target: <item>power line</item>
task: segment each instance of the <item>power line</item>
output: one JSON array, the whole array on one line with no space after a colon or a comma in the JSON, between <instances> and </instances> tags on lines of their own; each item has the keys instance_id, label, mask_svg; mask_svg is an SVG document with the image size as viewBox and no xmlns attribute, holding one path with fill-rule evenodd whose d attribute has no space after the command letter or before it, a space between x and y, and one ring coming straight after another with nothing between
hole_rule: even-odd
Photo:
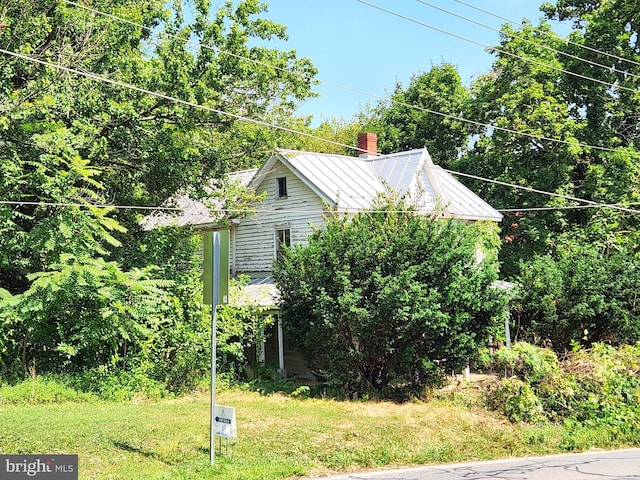
<instances>
[{"instance_id":1,"label":"power line","mask_svg":"<svg viewBox=\"0 0 640 480\"><path fill-rule=\"evenodd\" d=\"M497 211L505 213L518 212L533 212L546 211L569 210L581 209L600 208L605 208L601 205L573 205L571 206L560 206L538 207L509 208L500 209L496 209Z\"/></svg>"},{"instance_id":2,"label":"power line","mask_svg":"<svg viewBox=\"0 0 640 480\"><path fill-rule=\"evenodd\" d=\"M418 105L414 105L381 96L364 91L323 80L316 79L321 83L355 93L365 95L378 100L413 109L445 118L459 121L476 126L487 127L491 129L526 137L539 141L541 140L588 149L603 151L617 152L617 149L574 142L538 135L480 122L426 108ZM292 72L286 69L261 61L229 52L219 48L205 44L199 44L203 48L208 49L240 59L246 60L255 64L263 66L294 75L301 75L296 72ZM79 4L70 0L62 0L67 3L92 12L93 13L106 16L112 19L124 22L128 24L152 31L152 29L141 24ZM190 43L190 39L176 35L165 33L169 37L178 39ZM359 151L359 149L351 145L347 145L335 144ZM304 134L310 137L328 142L330 141L308 134Z\"/></svg>"},{"instance_id":3,"label":"power line","mask_svg":"<svg viewBox=\"0 0 640 480\"><path fill-rule=\"evenodd\" d=\"M556 38L569 44L606 56L635 65L640 66L640 62L634 61L634 60L618 56L614 54L597 49L585 44L581 44L562 37L555 32L543 30L538 28L533 28L533 30ZM505 21L513 25L523 26L523 24L491 12L461 0L455 0L456 2L481 12Z\"/></svg>"},{"instance_id":4,"label":"power line","mask_svg":"<svg viewBox=\"0 0 640 480\"><path fill-rule=\"evenodd\" d=\"M161 98L174 102L209 111L222 115L229 116L237 120L277 129L291 133L326 142L335 145L351 149L360 150L356 147L321 138L314 135L273 124L266 122L245 117L180 99L132 85L103 77L92 73L80 71L72 68L59 65L0 48L0 53L30 61L71 73L124 88ZM563 198L581 203L604 206L610 208L633 213L640 213L640 210L634 210L621 207L615 205L601 204L587 200L544 191L472 175L459 172L444 169L451 174L465 176L483 181L526 190L537 193Z\"/></svg>"},{"instance_id":5,"label":"power line","mask_svg":"<svg viewBox=\"0 0 640 480\"><path fill-rule=\"evenodd\" d=\"M356 150L360 150L352 145L348 145L326 139L310 134L267 122L246 117L185 100L181 99L126 83L100 76L92 73L86 72L56 64L0 48L0 53L30 61L95 80L100 81L123 88L135 91L185 105L195 108L204 110L233 118L237 120L265 127L268 127L322 141L338 146Z\"/></svg>"},{"instance_id":6,"label":"power line","mask_svg":"<svg viewBox=\"0 0 640 480\"><path fill-rule=\"evenodd\" d=\"M27 201L23 201L17 200L13 201L5 200L0 200L0 204L9 205L15 205L19 206L24 205L40 206L63 207L95 208L129 209L142 210L154 210L183 211L183 208L170 207L154 206L119 205L101 204L66 203L62 202Z\"/></svg>"},{"instance_id":7,"label":"power line","mask_svg":"<svg viewBox=\"0 0 640 480\"><path fill-rule=\"evenodd\" d=\"M443 169L447 172L453 175L458 175L477 180L523 190L535 193L546 195L589 205L609 208L629 213L640 213L640 210L632 209L614 204L603 204L588 200L552 192L549 192L525 186L513 184L475 175Z\"/></svg>"},{"instance_id":8,"label":"power line","mask_svg":"<svg viewBox=\"0 0 640 480\"><path fill-rule=\"evenodd\" d=\"M632 73L619 70L614 67L606 65L583 58L570 53L561 51L547 45L533 41L522 36L512 33L506 33L511 37L521 40L529 44L544 48L549 51L598 67L635 78L640 78L640 76ZM484 24L473 19L469 18L423 0L416 0L417 2L450 15L499 33L505 33L500 29ZM541 29L531 29L537 32L545 32Z\"/></svg>"},{"instance_id":9,"label":"power line","mask_svg":"<svg viewBox=\"0 0 640 480\"><path fill-rule=\"evenodd\" d=\"M482 47L488 49L534 64L564 73L569 75L599 83L611 88L627 90L637 94L637 90L619 85L620 84L611 83L573 72L529 58L520 56L502 49L490 46L468 38L428 24L402 14L398 13L375 4L370 3L364 0L356 0L360 3L419 25L447 35Z\"/></svg>"},{"instance_id":10,"label":"power line","mask_svg":"<svg viewBox=\"0 0 640 480\"><path fill-rule=\"evenodd\" d=\"M168 211L186 211L190 208L182 207L145 206L127 205L95 204L52 202L22 201L16 201L0 200L0 205L13 205L17 206L24 205L59 207L95 208L141 210ZM499 212L507 212L548 211L577 209L600 208L611 208L616 207L628 213L640 213L640 210L626 209L620 204L600 204L592 202L594 204L584 205L562 206L536 207L508 208L494 209ZM321 214L330 213L333 209L316 210L284 209L279 208L216 208L215 213L243 214L266 213L292 213ZM366 209L367 211L376 212L389 212L398 213L407 212L411 210L374 210ZM363 209L346 208L341 210L338 206L338 212L357 213ZM535 193L549 194L549 192L539 191ZM456 171L456 175L464 175ZM560 198L571 199L571 197L562 197ZM577 199L586 203L587 200ZM509 186L516 187L514 184Z\"/></svg>"}]
</instances>

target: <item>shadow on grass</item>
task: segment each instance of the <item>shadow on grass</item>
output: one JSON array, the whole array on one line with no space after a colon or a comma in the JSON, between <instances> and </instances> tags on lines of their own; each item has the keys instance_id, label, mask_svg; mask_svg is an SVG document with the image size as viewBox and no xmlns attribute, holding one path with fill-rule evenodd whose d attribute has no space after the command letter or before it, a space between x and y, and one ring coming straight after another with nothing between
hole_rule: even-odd
<instances>
[{"instance_id":1,"label":"shadow on grass","mask_svg":"<svg viewBox=\"0 0 640 480\"><path fill-rule=\"evenodd\" d=\"M156 460L168 465L174 465L178 462L172 461L167 459L155 452L143 449L132 445L126 442L111 440L112 445L117 448L123 451L140 455L144 457Z\"/></svg>"}]
</instances>

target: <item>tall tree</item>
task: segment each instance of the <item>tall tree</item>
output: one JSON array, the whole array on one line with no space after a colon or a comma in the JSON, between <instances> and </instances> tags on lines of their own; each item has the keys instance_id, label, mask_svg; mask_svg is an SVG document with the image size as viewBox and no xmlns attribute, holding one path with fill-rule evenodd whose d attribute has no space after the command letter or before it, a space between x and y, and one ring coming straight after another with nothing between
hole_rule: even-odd
<instances>
[{"instance_id":1,"label":"tall tree","mask_svg":"<svg viewBox=\"0 0 640 480\"><path fill-rule=\"evenodd\" d=\"M583 177L578 190L580 195L601 202L637 206L640 201L640 87L640 3L621 0L602 2L587 0L577 3L560 0L554 5L545 3L541 8L550 18L573 22L574 30L570 37L571 43L563 43L561 49L569 55L565 61L565 69L592 77L596 81L586 81L575 76L567 77L564 88L567 100L572 106L571 115L586 122L578 137L581 142L603 148L592 149L582 156L579 167ZM590 241L596 241L602 250L633 252L640 241L639 216L607 210L597 210L582 218L592 227Z\"/></svg>"},{"instance_id":2,"label":"tall tree","mask_svg":"<svg viewBox=\"0 0 640 480\"><path fill-rule=\"evenodd\" d=\"M390 100L381 102L371 112L372 118L367 128L378 133L378 145L381 152L388 153L426 147L436 163L445 167L450 167L454 165L461 151L466 145L468 134L468 125L454 118L462 116L468 97L468 93L455 66L447 64L433 66L429 71L412 76L408 86L397 84Z\"/></svg>"},{"instance_id":3,"label":"tall tree","mask_svg":"<svg viewBox=\"0 0 640 480\"><path fill-rule=\"evenodd\" d=\"M561 46L560 41L548 36L549 26L544 24L536 28L529 24L517 30L503 26L502 41L496 52L497 58L490 73L481 77L474 85L468 116L488 126L474 128L474 145L457 165L462 171L508 183L559 194L576 196L577 166L583 153L576 136L584 126L584 122L571 116L569 103L565 97L563 65L555 50ZM503 235L506 245L502 253L504 274L514 273L519 259L550 249L557 240L557 235L564 231L577 215L571 211L555 210L539 212L525 212L527 208L564 207L570 203L556 198L483 182L476 182L473 187L491 204L497 208L519 208L523 210L507 214L503 223Z\"/></svg>"},{"instance_id":4,"label":"tall tree","mask_svg":"<svg viewBox=\"0 0 640 480\"><path fill-rule=\"evenodd\" d=\"M157 262L144 257L148 244L139 238L139 210L101 208L104 204L157 205L180 188L203 194L205 181L229 169L253 163L277 138L241 121L245 119L276 121L292 112L297 102L310 95L315 70L308 59L298 59L294 51L281 51L265 46L271 38L286 39L286 28L262 17L267 7L256 0L228 2L211 14L213 2L196 0L188 4L194 14L187 19L180 2L117 0L75 3L65 0L8 0L0 6L0 135L0 269L0 317L11 326L0 339L9 358L19 348L38 356L39 364L80 366L90 360L99 362L136 350L158 324L158 318L172 318L167 305L192 300L173 290L171 303L167 299L167 282L151 282L149 265ZM137 90L101 81L96 77L135 86ZM266 144L255 144L260 137Z\"/></svg>"},{"instance_id":5,"label":"tall tree","mask_svg":"<svg viewBox=\"0 0 640 480\"><path fill-rule=\"evenodd\" d=\"M181 187L201 192L205 181L227 169L255 161L269 145L256 145L253 140L255 128L250 132L235 118L113 85L4 53L0 58L2 109L0 113L0 145L2 157L0 195L2 200L71 203L61 185L52 185L57 191L46 191L50 182L40 181L39 177L55 178L64 155L84 159L99 175L101 196L112 203L127 205L158 205ZM315 71L307 59L298 60L293 51L280 51L261 46L271 38L286 38L285 27L259 17L267 8L256 0L242 0L235 6L229 1L210 18L210 2L194 2L194 19L186 22L179 3L169 10L161 0L96 2L95 7L109 14L126 19L128 23L84 9L63 0L29 1L10 0L0 7L0 40L4 49L52 64L101 76L240 117L263 119L276 118L291 113L296 101L308 96ZM10 229L13 239L35 232L41 220L51 219L51 214L36 206L2 206L3 229ZM19 241L3 250L1 268L9 268L1 278L11 279L13 291L24 287L24 272L40 269L31 261L28 243ZM125 210L110 213L131 232L135 231L140 212ZM27 268L15 274L6 263ZM119 240L130 242L132 238L120 236ZM66 184L74 185L67 175ZM274 142L274 136L262 136Z\"/></svg>"}]
</instances>

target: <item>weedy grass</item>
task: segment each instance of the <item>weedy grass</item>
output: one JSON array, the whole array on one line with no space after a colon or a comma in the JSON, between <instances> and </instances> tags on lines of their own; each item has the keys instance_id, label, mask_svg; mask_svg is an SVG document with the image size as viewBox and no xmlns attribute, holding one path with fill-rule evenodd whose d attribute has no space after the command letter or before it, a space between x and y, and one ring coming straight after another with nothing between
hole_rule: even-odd
<instances>
[{"instance_id":1,"label":"weedy grass","mask_svg":"<svg viewBox=\"0 0 640 480\"><path fill-rule=\"evenodd\" d=\"M427 403L347 402L319 399L298 399L279 394L267 395L244 391L230 391L218 393L218 403L236 407L239 439L218 453L214 467L209 464L209 402L206 394L152 402L67 401L63 403L0 404L0 452L4 454L75 453L79 455L80 478L111 479L217 478L232 479L275 479L392 466L493 458L524 454L556 451L560 436L558 432L536 433L543 440L533 443L525 439L535 436L527 433L532 427L515 426L479 409L474 411L439 398Z\"/></svg>"},{"instance_id":2,"label":"weedy grass","mask_svg":"<svg viewBox=\"0 0 640 480\"><path fill-rule=\"evenodd\" d=\"M554 424L536 425L514 424L480 406L478 388L461 388L443 392L426 402L354 402L312 398L301 399L277 393L268 395L248 391L232 390L217 393L217 403L236 407L239 440L217 454L214 467L209 463L209 398L205 393L173 399L146 401L105 402L100 400L66 401L62 403L0 403L0 454L74 453L79 455L80 479L278 479L389 467L551 453L562 450L563 426ZM572 445L575 450L589 445Z\"/></svg>"}]
</instances>

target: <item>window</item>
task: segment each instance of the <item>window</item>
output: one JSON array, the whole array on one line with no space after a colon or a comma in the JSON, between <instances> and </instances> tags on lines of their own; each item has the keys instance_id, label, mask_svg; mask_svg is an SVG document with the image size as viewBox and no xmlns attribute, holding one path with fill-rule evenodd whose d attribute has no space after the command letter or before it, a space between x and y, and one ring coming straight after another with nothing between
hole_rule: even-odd
<instances>
[{"instance_id":1,"label":"window","mask_svg":"<svg viewBox=\"0 0 640 480\"><path fill-rule=\"evenodd\" d=\"M276 258L278 261L281 257L285 249L291 246L291 229L277 229L276 232Z\"/></svg>"},{"instance_id":2,"label":"window","mask_svg":"<svg viewBox=\"0 0 640 480\"><path fill-rule=\"evenodd\" d=\"M277 180L277 188L278 198L286 198L287 196L287 181L286 177L278 177Z\"/></svg>"}]
</instances>

